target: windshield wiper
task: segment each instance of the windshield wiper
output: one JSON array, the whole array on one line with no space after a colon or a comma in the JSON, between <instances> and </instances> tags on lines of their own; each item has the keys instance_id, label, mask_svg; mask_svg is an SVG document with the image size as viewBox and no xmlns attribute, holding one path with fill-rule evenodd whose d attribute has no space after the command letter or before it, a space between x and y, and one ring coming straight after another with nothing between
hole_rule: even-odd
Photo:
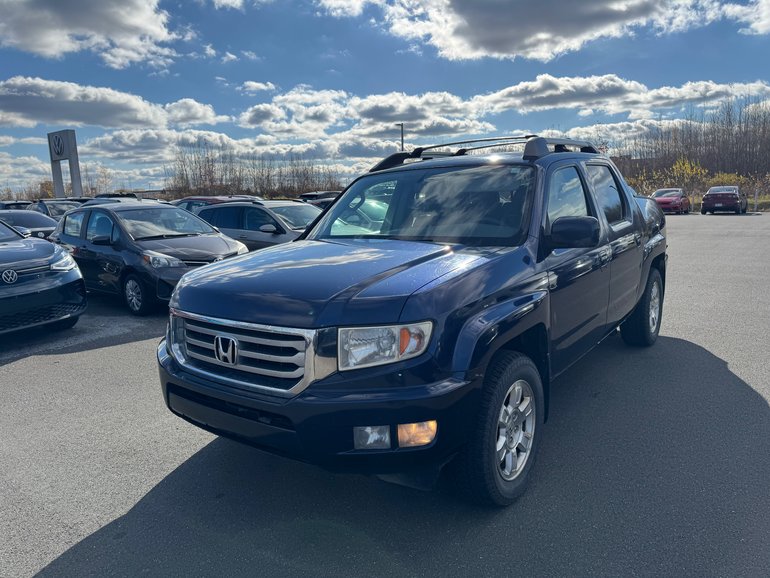
<instances>
[{"instance_id":1,"label":"windshield wiper","mask_svg":"<svg viewBox=\"0 0 770 578\"><path fill-rule=\"evenodd\" d=\"M193 236L198 236L203 233L168 233L166 234L154 235L150 236L138 237L133 240L137 241L142 240L153 240L171 238Z\"/></svg>"}]
</instances>

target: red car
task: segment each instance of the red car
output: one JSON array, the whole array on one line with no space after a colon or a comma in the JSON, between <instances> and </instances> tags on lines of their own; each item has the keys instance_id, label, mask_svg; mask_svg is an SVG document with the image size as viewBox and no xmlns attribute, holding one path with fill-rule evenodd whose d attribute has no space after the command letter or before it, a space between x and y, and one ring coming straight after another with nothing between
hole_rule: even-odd
<instances>
[{"instance_id":1,"label":"red car","mask_svg":"<svg viewBox=\"0 0 770 578\"><path fill-rule=\"evenodd\" d=\"M667 188L657 190L652 194L652 198L656 201L658 205L664 212L668 212L680 214L686 214L690 212L690 200L681 188Z\"/></svg>"},{"instance_id":2,"label":"red car","mask_svg":"<svg viewBox=\"0 0 770 578\"><path fill-rule=\"evenodd\" d=\"M746 214L748 207L748 199L746 194L740 191L738 186L716 186L710 188L703 197L701 207L701 214L705 214L709 212L714 213L719 211L732 212L736 214Z\"/></svg>"}]
</instances>

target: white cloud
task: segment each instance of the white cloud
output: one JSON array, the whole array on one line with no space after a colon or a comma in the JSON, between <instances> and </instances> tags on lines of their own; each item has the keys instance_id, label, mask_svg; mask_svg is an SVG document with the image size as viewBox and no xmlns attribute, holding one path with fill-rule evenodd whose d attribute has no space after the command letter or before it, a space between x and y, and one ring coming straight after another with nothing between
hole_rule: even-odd
<instances>
[{"instance_id":1,"label":"white cloud","mask_svg":"<svg viewBox=\"0 0 770 578\"><path fill-rule=\"evenodd\" d=\"M212 124L228 121L228 117L216 115L212 107L188 98L164 105L151 103L136 95L102 87L84 86L75 83L17 76L0 82L0 125L32 127L39 124L68 125L81 126L85 125L120 128L145 127L164 127L171 123L186 126L194 124Z\"/></svg>"},{"instance_id":2,"label":"white cloud","mask_svg":"<svg viewBox=\"0 0 770 578\"><path fill-rule=\"evenodd\" d=\"M0 0L0 46L15 48L49 58L60 58L68 53L89 50L96 52L109 67L121 69L138 62L144 62L157 67L166 67L176 55L175 51L166 45L180 37L168 28L169 14L158 7L158 0L70 0L66 2L43 2L32 0Z\"/></svg>"},{"instance_id":3,"label":"white cloud","mask_svg":"<svg viewBox=\"0 0 770 578\"><path fill-rule=\"evenodd\" d=\"M19 138L7 135L0 135L0 147L10 146L15 144L38 145L47 145L47 139L39 137L27 137Z\"/></svg>"},{"instance_id":4,"label":"white cloud","mask_svg":"<svg viewBox=\"0 0 770 578\"><path fill-rule=\"evenodd\" d=\"M204 50L204 55L207 57L212 58L216 56L217 52L210 43L203 46Z\"/></svg>"},{"instance_id":5,"label":"white cloud","mask_svg":"<svg viewBox=\"0 0 770 578\"><path fill-rule=\"evenodd\" d=\"M507 58L523 57L540 60L549 60L563 53L577 50L587 43L602 38L620 37L645 27L660 33L670 33L708 24L723 16L718 0L582 0L565 5L564 0L541 0L536 3L504 3L499 0L415 0L408 2L400 0L318 0L318 5L333 17L359 17L367 4L379 6L384 17L377 22L392 34L410 41L425 42L435 47L441 56L451 60L474 59L484 57Z\"/></svg>"},{"instance_id":6,"label":"white cloud","mask_svg":"<svg viewBox=\"0 0 770 578\"><path fill-rule=\"evenodd\" d=\"M724 11L726 16L743 24L747 24L748 28L741 29L741 32L752 34L766 34L770 33L770 0L751 0L747 5L730 3L724 6Z\"/></svg>"},{"instance_id":7,"label":"white cloud","mask_svg":"<svg viewBox=\"0 0 770 578\"><path fill-rule=\"evenodd\" d=\"M261 60L261 59L255 52L248 50L244 50L240 52L247 60L254 61Z\"/></svg>"},{"instance_id":8,"label":"white cloud","mask_svg":"<svg viewBox=\"0 0 770 578\"><path fill-rule=\"evenodd\" d=\"M168 118L171 123L181 126L187 126L203 124L213 125L222 122L226 122L230 120L228 116L217 115L214 110L213 106L201 103L189 98L185 98L175 102L165 105L164 107L168 114Z\"/></svg>"},{"instance_id":9,"label":"white cloud","mask_svg":"<svg viewBox=\"0 0 770 578\"><path fill-rule=\"evenodd\" d=\"M244 92L248 94L254 94L261 91L273 91L277 88L272 82L268 82L246 81L236 90Z\"/></svg>"},{"instance_id":10,"label":"white cloud","mask_svg":"<svg viewBox=\"0 0 770 578\"><path fill-rule=\"evenodd\" d=\"M223 56L222 56L221 60L223 63L227 63L234 62L238 61L239 59L236 55L228 51L227 50Z\"/></svg>"}]
</instances>

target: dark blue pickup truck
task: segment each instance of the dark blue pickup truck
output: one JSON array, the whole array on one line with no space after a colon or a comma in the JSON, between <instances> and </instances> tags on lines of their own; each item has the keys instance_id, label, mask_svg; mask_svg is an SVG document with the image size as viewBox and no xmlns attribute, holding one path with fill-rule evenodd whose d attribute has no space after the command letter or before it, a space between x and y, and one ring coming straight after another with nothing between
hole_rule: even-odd
<instances>
[{"instance_id":1,"label":"dark blue pickup truck","mask_svg":"<svg viewBox=\"0 0 770 578\"><path fill-rule=\"evenodd\" d=\"M169 409L192 424L265 450L333 469L362 472L413 485L428 485L446 465L462 491L477 501L506 505L522 493L532 470L547 411L552 381L617 328L627 344L646 346L656 341L660 325L666 277L665 218L654 201L635 197L612 162L588 143L528 135L455 143L393 154L353 182L297 241L217 263L184 275L171 298L169 332L157 349L163 395ZM523 144L523 153L481 153L484 147ZM382 220L362 219L367 207L375 202Z\"/></svg>"}]
</instances>

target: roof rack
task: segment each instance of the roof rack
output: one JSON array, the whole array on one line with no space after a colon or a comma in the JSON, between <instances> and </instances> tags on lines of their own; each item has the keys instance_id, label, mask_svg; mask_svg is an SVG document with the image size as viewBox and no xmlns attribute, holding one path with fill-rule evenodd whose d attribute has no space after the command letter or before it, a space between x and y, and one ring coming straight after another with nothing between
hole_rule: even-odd
<instances>
[{"instance_id":1,"label":"roof rack","mask_svg":"<svg viewBox=\"0 0 770 578\"><path fill-rule=\"evenodd\" d=\"M369 172L379 171L401 165L411 159L420 159L424 160L437 157L458 156L466 155L470 151L512 144L525 144L523 156L524 160L535 160L551 153L568 152L572 148L584 153L598 154L596 147L590 142L570 139L541 137L533 134L528 135L493 137L450 142L422 147L418 147L409 152L405 151L395 153L387 157L372 167ZM476 146L459 148L453 152L433 150L441 148L476 143L484 143ZM426 155L425 151L435 151Z\"/></svg>"}]
</instances>

